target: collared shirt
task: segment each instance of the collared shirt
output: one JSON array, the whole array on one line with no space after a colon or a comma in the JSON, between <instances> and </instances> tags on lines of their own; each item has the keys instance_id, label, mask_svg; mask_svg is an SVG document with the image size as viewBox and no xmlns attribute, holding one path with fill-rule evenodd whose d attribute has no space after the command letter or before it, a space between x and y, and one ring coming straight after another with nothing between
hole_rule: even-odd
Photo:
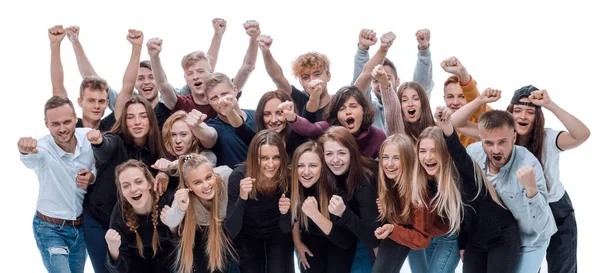
<instances>
[{"instance_id":1,"label":"collared shirt","mask_svg":"<svg viewBox=\"0 0 600 273\"><path fill-rule=\"evenodd\" d=\"M520 146L514 145L510 159L500 170L495 178L491 179L492 183L503 202L511 212L518 223L521 241L521 251L525 252L544 247L549 243L550 238L557 230L557 228L548 201L548 195L544 173L539 162L536 157L525 148ZM519 181L516 174L517 170L529 164L535 170L538 193L530 199L526 195L526 191ZM489 172L487 157L485 153L481 142L477 142L467 146L467 151L472 158L476 161L489 177L493 177Z\"/></svg>"},{"instance_id":2,"label":"collared shirt","mask_svg":"<svg viewBox=\"0 0 600 273\"><path fill-rule=\"evenodd\" d=\"M80 170L87 169L96 175L95 161L91 145L86 137L86 133L92 129L86 128L76 128L74 135L77 141L76 148L74 154L66 152L58 146L51 135L47 135L41 138L37 142L37 154L20 155L21 160L27 168L33 169L37 175L40 186L39 187L38 200L36 208L39 212L50 217L68 220L74 220L82 214L82 206L86 190L81 188L76 185L76 178Z\"/></svg>"}]
</instances>

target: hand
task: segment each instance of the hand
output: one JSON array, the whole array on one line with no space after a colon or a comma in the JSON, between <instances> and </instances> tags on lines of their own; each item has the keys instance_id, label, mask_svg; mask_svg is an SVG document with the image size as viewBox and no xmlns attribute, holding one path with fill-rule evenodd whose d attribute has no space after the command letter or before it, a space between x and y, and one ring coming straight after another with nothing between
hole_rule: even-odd
<instances>
[{"instance_id":1,"label":"hand","mask_svg":"<svg viewBox=\"0 0 600 273\"><path fill-rule=\"evenodd\" d=\"M234 96L230 95L226 95L226 96L221 97L218 102L218 107L219 111L224 111L222 112L229 113L234 112L235 108L234 108L236 100Z\"/></svg>"},{"instance_id":2,"label":"hand","mask_svg":"<svg viewBox=\"0 0 600 273\"><path fill-rule=\"evenodd\" d=\"M160 215L161 222L165 223L166 221L166 217L167 213L170 208L170 206L166 205L162 208Z\"/></svg>"},{"instance_id":3,"label":"hand","mask_svg":"<svg viewBox=\"0 0 600 273\"><path fill-rule=\"evenodd\" d=\"M77 26L69 26L71 27L67 27L65 30L69 39L72 43L76 43L79 42L79 32L80 28Z\"/></svg>"},{"instance_id":4,"label":"hand","mask_svg":"<svg viewBox=\"0 0 600 273\"><path fill-rule=\"evenodd\" d=\"M517 170L516 173L518 179L521 185L526 189L528 198L532 198L537 192L536 176L535 169L529 165L526 165Z\"/></svg>"},{"instance_id":5,"label":"hand","mask_svg":"<svg viewBox=\"0 0 600 273\"><path fill-rule=\"evenodd\" d=\"M245 200L247 200L250 192L252 191L253 185L253 184L256 180L256 179L248 177L246 177L240 181L240 197Z\"/></svg>"},{"instance_id":6,"label":"hand","mask_svg":"<svg viewBox=\"0 0 600 273\"><path fill-rule=\"evenodd\" d=\"M133 29L129 29L128 31L127 40L134 46L136 46L141 47L143 44L143 38L144 40L143 32L138 30Z\"/></svg>"},{"instance_id":7,"label":"hand","mask_svg":"<svg viewBox=\"0 0 600 273\"><path fill-rule=\"evenodd\" d=\"M392 32L386 32L380 39L380 48L384 50L388 50L391 46L392 45L394 40L396 37L394 33Z\"/></svg>"},{"instance_id":8,"label":"hand","mask_svg":"<svg viewBox=\"0 0 600 273\"><path fill-rule=\"evenodd\" d=\"M109 229L105 235L105 239L107 243L109 252L114 253L119 253L119 248L121 244L121 237L119 233L113 229Z\"/></svg>"},{"instance_id":9,"label":"hand","mask_svg":"<svg viewBox=\"0 0 600 273\"><path fill-rule=\"evenodd\" d=\"M459 250L460 257L461 261L465 262L464 261L464 256L465 250L463 249L464 250Z\"/></svg>"},{"instance_id":10,"label":"hand","mask_svg":"<svg viewBox=\"0 0 600 273\"><path fill-rule=\"evenodd\" d=\"M417 31L415 35L419 45L418 46L419 50L425 50L429 47L430 37L430 31L427 29L421 29Z\"/></svg>"},{"instance_id":11,"label":"hand","mask_svg":"<svg viewBox=\"0 0 600 273\"><path fill-rule=\"evenodd\" d=\"M172 170L177 169L177 165L173 162L163 158L159 158L153 165L150 166L155 169L163 172L167 172Z\"/></svg>"},{"instance_id":12,"label":"hand","mask_svg":"<svg viewBox=\"0 0 600 273\"><path fill-rule=\"evenodd\" d=\"M146 43L148 51L148 53L151 57L155 57L159 55L162 49L162 39L156 38L152 38Z\"/></svg>"},{"instance_id":13,"label":"hand","mask_svg":"<svg viewBox=\"0 0 600 273\"><path fill-rule=\"evenodd\" d=\"M380 198L377 198L376 200L377 208L379 215L382 215L382 211L383 211L381 203Z\"/></svg>"},{"instance_id":14,"label":"hand","mask_svg":"<svg viewBox=\"0 0 600 273\"><path fill-rule=\"evenodd\" d=\"M158 193L160 197L164 193L168 186L169 181L169 177L166 173L162 172L159 172L156 176L154 180L154 191Z\"/></svg>"},{"instance_id":15,"label":"hand","mask_svg":"<svg viewBox=\"0 0 600 273\"><path fill-rule=\"evenodd\" d=\"M260 48L262 52L266 52L270 50L270 46L272 45L273 41L273 40L270 36L264 35L260 35L257 39L259 47Z\"/></svg>"},{"instance_id":16,"label":"hand","mask_svg":"<svg viewBox=\"0 0 600 273\"><path fill-rule=\"evenodd\" d=\"M370 46L372 46L376 44L377 40L376 34L373 30L369 29L362 29L360 33L359 34L359 47L360 47L365 50L368 50Z\"/></svg>"},{"instance_id":17,"label":"hand","mask_svg":"<svg viewBox=\"0 0 600 273\"><path fill-rule=\"evenodd\" d=\"M277 108L282 114L288 122L292 122L296 121L297 117L294 107L295 107L293 102L289 101L284 101L286 102L281 103Z\"/></svg>"},{"instance_id":18,"label":"hand","mask_svg":"<svg viewBox=\"0 0 600 273\"><path fill-rule=\"evenodd\" d=\"M205 121L207 117L207 115L195 109L192 110L192 111L187 114L186 120L186 124L190 127L192 128L197 127Z\"/></svg>"},{"instance_id":19,"label":"hand","mask_svg":"<svg viewBox=\"0 0 600 273\"><path fill-rule=\"evenodd\" d=\"M102 144L103 140L102 134L99 130L93 129L86 133L86 136L88 140L91 144L98 145Z\"/></svg>"},{"instance_id":20,"label":"hand","mask_svg":"<svg viewBox=\"0 0 600 273\"><path fill-rule=\"evenodd\" d=\"M498 101L501 97L501 91L499 90L494 89L490 88L487 88L484 92L483 91L479 97L484 103L490 103Z\"/></svg>"},{"instance_id":21,"label":"hand","mask_svg":"<svg viewBox=\"0 0 600 273\"><path fill-rule=\"evenodd\" d=\"M309 82L308 87L309 90L306 90L306 91L309 95L310 96L315 96L318 98L320 97L324 89L324 84L322 80L318 79L314 79Z\"/></svg>"},{"instance_id":22,"label":"hand","mask_svg":"<svg viewBox=\"0 0 600 273\"><path fill-rule=\"evenodd\" d=\"M214 18L212 21L213 26L215 34L221 36L223 35L226 29L226 20L219 18Z\"/></svg>"},{"instance_id":23,"label":"hand","mask_svg":"<svg viewBox=\"0 0 600 273\"><path fill-rule=\"evenodd\" d=\"M76 178L76 185L81 188L86 189L90 183L91 185L95 179L95 178L94 174L90 171L86 169L81 169L83 170L80 170Z\"/></svg>"},{"instance_id":24,"label":"hand","mask_svg":"<svg viewBox=\"0 0 600 273\"><path fill-rule=\"evenodd\" d=\"M291 206L291 200L284 195L283 193L279 200L279 210L281 214L287 214Z\"/></svg>"},{"instance_id":25,"label":"hand","mask_svg":"<svg viewBox=\"0 0 600 273\"><path fill-rule=\"evenodd\" d=\"M454 75L458 77L460 80L462 82L466 80L470 79L469 75L466 69L457 58L453 56L443 61L442 61L441 65L442 69L446 72Z\"/></svg>"},{"instance_id":26,"label":"hand","mask_svg":"<svg viewBox=\"0 0 600 273\"><path fill-rule=\"evenodd\" d=\"M304 243L300 242L296 243L295 242L296 251L301 261L302 267L303 265L304 270L306 270L310 268L310 266L307 260L306 255L307 254L312 257L313 257L313 254L312 253Z\"/></svg>"},{"instance_id":27,"label":"hand","mask_svg":"<svg viewBox=\"0 0 600 273\"><path fill-rule=\"evenodd\" d=\"M36 154L38 153L37 146L37 140L33 138L29 137L24 137L19 139L18 144L18 148L20 153L23 154Z\"/></svg>"},{"instance_id":28,"label":"hand","mask_svg":"<svg viewBox=\"0 0 600 273\"><path fill-rule=\"evenodd\" d=\"M377 228L375 231L375 237L380 240L382 240L388 237L390 233L392 233L394 226L391 224L386 224L382 226Z\"/></svg>"},{"instance_id":29,"label":"hand","mask_svg":"<svg viewBox=\"0 0 600 273\"><path fill-rule=\"evenodd\" d=\"M253 20L249 20L245 23L243 24L244 28L249 36L254 39L257 39L261 33L260 29L259 24L257 21Z\"/></svg>"},{"instance_id":30,"label":"hand","mask_svg":"<svg viewBox=\"0 0 600 273\"><path fill-rule=\"evenodd\" d=\"M340 196L336 195L333 195L331 199L329 204L328 209L330 213L339 217L341 217L344 212L346 208L346 207L343 200Z\"/></svg>"},{"instance_id":31,"label":"hand","mask_svg":"<svg viewBox=\"0 0 600 273\"><path fill-rule=\"evenodd\" d=\"M534 91L530 94L529 98L533 104L544 107L546 107L553 102L551 100L545 89Z\"/></svg>"},{"instance_id":32,"label":"hand","mask_svg":"<svg viewBox=\"0 0 600 273\"><path fill-rule=\"evenodd\" d=\"M181 189L177 190L174 196L174 201L175 199L178 209L179 209L184 212L187 210L189 203L189 195L191 190L187 188L183 188L185 189Z\"/></svg>"},{"instance_id":33,"label":"hand","mask_svg":"<svg viewBox=\"0 0 600 273\"><path fill-rule=\"evenodd\" d=\"M373 70L371 74L375 80L376 80L379 85L379 90L387 90L391 85L391 83L382 65L378 64Z\"/></svg>"},{"instance_id":34,"label":"hand","mask_svg":"<svg viewBox=\"0 0 600 273\"><path fill-rule=\"evenodd\" d=\"M57 25L48 29L48 34L50 41L51 44L60 44L66 35L66 31L64 30L62 25Z\"/></svg>"},{"instance_id":35,"label":"hand","mask_svg":"<svg viewBox=\"0 0 600 273\"><path fill-rule=\"evenodd\" d=\"M443 106L438 106L437 108L436 106L436 111L434 114L434 116L439 125L446 125L446 126L450 124L450 118L452 114L452 110L450 108Z\"/></svg>"},{"instance_id":36,"label":"hand","mask_svg":"<svg viewBox=\"0 0 600 273\"><path fill-rule=\"evenodd\" d=\"M319 211L318 204L316 200L313 196L308 196L305 200L302 205L302 212L308 217L312 219L315 216L320 213Z\"/></svg>"}]
</instances>

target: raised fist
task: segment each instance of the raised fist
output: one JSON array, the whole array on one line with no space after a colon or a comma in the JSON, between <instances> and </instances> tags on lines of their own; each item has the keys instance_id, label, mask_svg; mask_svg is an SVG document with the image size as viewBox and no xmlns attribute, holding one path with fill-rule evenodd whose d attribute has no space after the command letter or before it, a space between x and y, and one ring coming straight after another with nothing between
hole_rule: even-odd
<instances>
[{"instance_id":1,"label":"raised fist","mask_svg":"<svg viewBox=\"0 0 600 273\"><path fill-rule=\"evenodd\" d=\"M162 40L157 38L153 38L149 40L148 39L147 45L148 53L151 57L155 57L158 56L162 49Z\"/></svg>"},{"instance_id":2,"label":"raised fist","mask_svg":"<svg viewBox=\"0 0 600 273\"><path fill-rule=\"evenodd\" d=\"M522 186L527 190L537 189L536 178L535 169L529 165L526 165L517 170L516 174L519 181Z\"/></svg>"},{"instance_id":3,"label":"raised fist","mask_svg":"<svg viewBox=\"0 0 600 273\"><path fill-rule=\"evenodd\" d=\"M228 95L221 97L218 102L218 106L219 110L225 112L225 113L229 113L234 111L235 101L235 97L231 95Z\"/></svg>"},{"instance_id":4,"label":"raised fist","mask_svg":"<svg viewBox=\"0 0 600 273\"><path fill-rule=\"evenodd\" d=\"M333 195L329 203L328 209L330 213L339 217L341 217L344 212L346 208L346 207L343 200L340 196L336 195Z\"/></svg>"},{"instance_id":5,"label":"raised fist","mask_svg":"<svg viewBox=\"0 0 600 273\"><path fill-rule=\"evenodd\" d=\"M213 27L216 35L223 35L226 29L226 20L225 20L221 18L214 18L212 21Z\"/></svg>"},{"instance_id":6,"label":"raised fist","mask_svg":"<svg viewBox=\"0 0 600 273\"><path fill-rule=\"evenodd\" d=\"M48 29L48 34L50 41L51 44L58 44L63 40L66 35L66 31L64 30L62 25L57 25Z\"/></svg>"},{"instance_id":7,"label":"raised fist","mask_svg":"<svg viewBox=\"0 0 600 273\"><path fill-rule=\"evenodd\" d=\"M307 217L312 218L316 215L320 213L318 208L318 204L316 200L313 196L308 196L305 200L302 205L302 211Z\"/></svg>"},{"instance_id":8,"label":"raised fist","mask_svg":"<svg viewBox=\"0 0 600 273\"><path fill-rule=\"evenodd\" d=\"M240 197L245 200L247 200L250 192L252 191L253 185L253 184L256 180L256 179L248 177L244 178L245 179L240 180Z\"/></svg>"},{"instance_id":9,"label":"raised fist","mask_svg":"<svg viewBox=\"0 0 600 273\"><path fill-rule=\"evenodd\" d=\"M286 101L282 103L277 107L279 111L281 111L282 114L288 122L292 122L296 121L297 116L296 115L294 108L295 107L293 102L289 101Z\"/></svg>"},{"instance_id":10,"label":"raised fist","mask_svg":"<svg viewBox=\"0 0 600 273\"><path fill-rule=\"evenodd\" d=\"M24 137L19 139L18 144L18 148L20 153L24 154L28 154L33 153L31 154L36 154L38 153L37 146L37 140L33 138L29 137Z\"/></svg>"},{"instance_id":11,"label":"raised fist","mask_svg":"<svg viewBox=\"0 0 600 273\"><path fill-rule=\"evenodd\" d=\"M360 33L359 34L359 46L363 49L367 50L369 47L375 45L377 41L376 33L373 30L369 29L362 29Z\"/></svg>"},{"instance_id":12,"label":"raised fist","mask_svg":"<svg viewBox=\"0 0 600 273\"><path fill-rule=\"evenodd\" d=\"M273 39L269 36L264 35L260 35L257 39L259 46L259 47L261 50L261 51L265 52L269 51L271 44L272 46Z\"/></svg>"},{"instance_id":13,"label":"raised fist","mask_svg":"<svg viewBox=\"0 0 600 273\"><path fill-rule=\"evenodd\" d=\"M540 106L547 107L551 102L550 98L545 89L534 91L530 94L529 98L533 104Z\"/></svg>"},{"instance_id":14,"label":"raised fist","mask_svg":"<svg viewBox=\"0 0 600 273\"><path fill-rule=\"evenodd\" d=\"M68 26L65 30L69 39L72 43L77 43L79 40L79 32L80 28L77 26L70 26L69 28Z\"/></svg>"},{"instance_id":15,"label":"raised fist","mask_svg":"<svg viewBox=\"0 0 600 273\"><path fill-rule=\"evenodd\" d=\"M196 127L198 126L206 120L207 116L207 115L195 109L192 110L192 111L187 114L186 120L186 124L190 127Z\"/></svg>"},{"instance_id":16,"label":"raised fist","mask_svg":"<svg viewBox=\"0 0 600 273\"><path fill-rule=\"evenodd\" d=\"M91 144L98 145L102 143L102 134L99 130L93 129L86 133L86 136L88 140Z\"/></svg>"},{"instance_id":17,"label":"raised fist","mask_svg":"<svg viewBox=\"0 0 600 273\"><path fill-rule=\"evenodd\" d=\"M452 74L456 76L461 80L468 76L466 69L457 58L453 56L443 61L442 61L441 65L442 69L448 73Z\"/></svg>"},{"instance_id":18,"label":"raised fist","mask_svg":"<svg viewBox=\"0 0 600 273\"><path fill-rule=\"evenodd\" d=\"M117 257L119 252L119 248L121 244L121 237L119 233L115 230L113 229L109 229L105 235L105 239L107 243L109 252L113 253L117 253Z\"/></svg>"},{"instance_id":19,"label":"raised fist","mask_svg":"<svg viewBox=\"0 0 600 273\"><path fill-rule=\"evenodd\" d=\"M424 50L428 48L429 47L430 37L430 31L427 29L421 29L417 31L415 35L419 45L418 46L419 50Z\"/></svg>"},{"instance_id":20,"label":"raised fist","mask_svg":"<svg viewBox=\"0 0 600 273\"><path fill-rule=\"evenodd\" d=\"M388 50L391 46L396 37L394 33L392 32L386 32L380 39L380 48L384 50Z\"/></svg>"},{"instance_id":21,"label":"raised fist","mask_svg":"<svg viewBox=\"0 0 600 273\"><path fill-rule=\"evenodd\" d=\"M283 193L279 200L279 209L281 214L287 214L291 206L291 200L284 195Z\"/></svg>"},{"instance_id":22,"label":"raised fist","mask_svg":"<svg viewBox=\"0 0 600 273\"><path fill-rule=\"evenodd\" d=\"M255 39L258 38L261 33L260 29L259 24L257 21L253 20L246 21L243 25L246 32L250 37Z\"/></svg>"},{"instance_id":23,"label":"raised fist","mask_svg":"<svg viewBox=\"0 0 600 273\"><path fill-rule=\"evenodd\" d=\"M375 80L379 83L380 87L380 90L386 90L390 87L391 83L387 76L387 74L381 64L378 64L373 70L371 74Z\"/></svg>"},{"instance_id":24,"label":"raised fist","mask_svg":"<svg viewBox=\"0 0 600 273\"><path fill-rule=\"evenodd\" d=\"M187 188L183 188L185 189L181 189L177 190L174 196L174 201L175 199L178 209L179 209L184 212L187 210L189 203L189 195L191 190Z\"/></svg>"},{"instance_id":25,"label":"raised fist","mask_svg":"<svg viewBox=\"0 0 600 273\"><path fill-rule=\"evenodd\" d=\"M138 30L133 29L129 29L128 32L127 39L133 46L137 46L141 47L143 44L143 32Z\"/></svg>"},{"instance_id":26,"label":"raised fist","mask_svg":"<svg viewBox=\"0 0 600 273\"><path fill-rule=\"evenodd\" d=\"M311 80L308 84L308 90L305 91L310 95L308 96L321 96L322 93L324 89L324 84L322 80L318 79L313 79L315 80Z\"/></svg>"},{"instance_id":27,"label":"raised fist","mask_svg":"<svg viewBox=\"0 0 600 273\"><path fill-rule=\"evenodd\" d=\"M490 103L498 101L501 97L501 91L496 89L488 88L483 92L482 92L480 96L478 97L485 103Z\"/></svg>"}]
</instances>

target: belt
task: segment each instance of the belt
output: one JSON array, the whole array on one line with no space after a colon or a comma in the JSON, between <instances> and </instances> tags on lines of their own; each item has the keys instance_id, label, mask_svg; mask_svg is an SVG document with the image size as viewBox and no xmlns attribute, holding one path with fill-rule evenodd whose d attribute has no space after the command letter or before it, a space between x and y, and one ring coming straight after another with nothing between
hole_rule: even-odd
<instances>
[{"instance_id":1,"label":"belt","mask_svg":"<svg viewBox=\"0 0 600 273\"><path fill-rule=\"evenodd\" d=\"M36 211L36 213L37 217L47 222L58 225L78 226L82 224L82 216L77 217L76 220L67 220L50 217L43 214L38 211Z\"/></svg>"}]
</instances>

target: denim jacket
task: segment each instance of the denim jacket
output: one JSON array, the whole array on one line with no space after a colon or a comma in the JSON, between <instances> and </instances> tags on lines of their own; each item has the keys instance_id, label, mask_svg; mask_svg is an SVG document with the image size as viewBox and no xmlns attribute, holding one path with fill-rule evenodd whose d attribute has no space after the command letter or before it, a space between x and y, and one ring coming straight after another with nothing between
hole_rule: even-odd
<instances>
[{"instance_id":1,"label":"denim jacket","mask_svg":"<svg viewBox=\"0 0 600 273\"><path fill-rule=\"evenodd\" d=\"M537 158L525 148L514 144L510 159L500 170L494 184L495 189L504 203L511 212L518 223L520 234L522 252L532 251L547 246L551 237L557 230L557 228L549 205L547 188L543 170ZM517 170L527 165L529 165L535 169L538 193L531 198L527 198L525 189L520 183L516 174ZM487 174L488 171L487 157L485 153L481 142L477 142L467 146L467 151L471 157L475 160Z\"/></svg>"}]
</instances>

